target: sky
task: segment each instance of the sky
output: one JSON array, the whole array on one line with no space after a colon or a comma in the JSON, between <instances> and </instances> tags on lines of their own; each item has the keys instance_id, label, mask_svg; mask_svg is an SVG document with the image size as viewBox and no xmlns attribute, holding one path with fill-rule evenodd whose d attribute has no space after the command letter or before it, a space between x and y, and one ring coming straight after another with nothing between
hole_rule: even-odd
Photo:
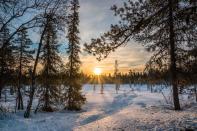
<instances>
[{"instance_id":1,"label":"sky","mask_svg":"<svg viewBox=\"0 0 197 131\"><path fill-rule=\"evenodd\" d=\"M146 63L149 59L151 54L145 51L144 47L139 43L137 43L133 41L128 42L127 44L119 48L114 52L110 54L107 58L101 61L97 61L96 57L86 53L83 49L83 44L86 43L90 43L91 39L100 37L102 34L110 29L110 25L118 23L119 18L114 16L114 12L110 10L111 6L115 4L119 6L123 5L123 2L125 2L128 0L79 0L80 5L79 14L80 20L79 27L81 42L80 40L81 46L81 52L80 57L82 64L81 70L85 73L88 74L93 74L95 68L101 68L103 74L109 74L109 73L113 74L114 70L115 60L119 61L118 62L118 65L119 71L123 73L127 73L130 69L133 70L142 71ZM64 63L68 62L67 61L67 56L65 48L67 47L67 40L66 40L64 35L60 35L59 42L63 44L62 45L60 49L60 54L63 59ZM38 43L39 41L40 34L30 32L31 38L34 43ZM37 44L32 48L37 48ZM40 64L39 68L43 67Z\"/></svg>"},{"instance_id":2,"label":"sky","mask_svg":"<svg viewBox=\"0 0 197 131\"><path fill-rule=\"evenodd\" d=\"M119 71L125 73L129 71L130 69L133 70L133 69L141 71L150 57L150 53L146 52L143 46L139 43L133 42L135 41L129 41L125 46L121 47L114 52L109 55L106 59L100 62L96 61L96 57L92 56L91 55L86 53L82 50L81 56L82 66L82 71L86 73L91 74L93 73L94 68L98 67L101 68L103 73L106 74L110 73L113 74L114 70L114 64L116 59L118 62ZM79 0L80 4L79 17L80 15L80 24L79 26L81 42L83 45L85 42L89 43L91 39L92 38L96 38L100 36L100 35L110 29L110 25L118 22L118 17L113 16L113 11L110 10L110 7L115 4L121 6L125 0Z\"/></svg>"}]
</instances>

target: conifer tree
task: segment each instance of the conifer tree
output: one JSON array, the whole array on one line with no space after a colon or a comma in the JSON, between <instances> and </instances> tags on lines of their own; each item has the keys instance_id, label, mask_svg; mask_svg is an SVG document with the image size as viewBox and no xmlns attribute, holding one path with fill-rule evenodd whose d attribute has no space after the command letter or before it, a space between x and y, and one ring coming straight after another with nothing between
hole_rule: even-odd
<instances>
[{"instance_id":1,"label":"conifer tree","mask_svg":"<svg viewBox=\"0 0 197 131\"><path fill-rule=\"evenodd\" d=\"M67 50L69 62L67 63L68 75L69 78L67 88L68 86L68 88L65 95L67 106L66 104L66 109L71 110L80 110L82 105L85 103L85 97L81 94L81 90L82 86L80 79L80 64L81 64L79 56L80 50L80 45L79 41L80 39L78 35L79 35L79 31L78 27L79 23L79 15L78 11L79 7L79 3L78 0L72 0L71 2L70 9L70 13L68 16L68 22L67 20L68 28L68 36L67 34L68 42L68 52Z\"/></svg>"},{"instance_id":2,"label":"conifer tree","mask_svg":"<svg viewBox=\"0 0 197 131\"><path fill-rule=\"evenodd\" d=\"M11 73L9 73L13 70L15 61L14 62L13 47L11 40L10 42L6 43L4 47L5 48L0 48L0 79L1 77L0 82L0 97L1 99L1 95L2 89L3 89L5 85L7 80ZM10 37L9 30L6 26L0 33L0 47L2 47L2 46L7 39L8 38Z\"/></svg>"},{"instance_id":3,"label":"conifer tree","mask_svg":"<svg viewBox=\"0 0 197 131\"><path fill-rule=\"evenodd\" d=\"M17 67L18 77L17 94L17 101L18 109L23 109L23 101L21 91L23 81L22 77L24 76L24 72L28 70L29 69L31 65L30 65L33 60L33 57L34 51L31 47L33 43L28 37L27 31L25 27L23 27L23 29L19 32L17 34L17 38L15 39L17 55Z\"/></svg>"},{"instance_id":4,"label":"conifer tree","mask_svg":"<svg viewBox=\"0 0 197 131\"><path fill-rule=\"evenodd\" d=\"M59 53L58 46L59 48L60 44L58 44L57 37L57 27L54 23L53 14L48 14L47 19L48 20L47 23L48 23L46 29L43 39L43 46L41 50L42 53L40 57L42 62L43 67L42 74L41 73L43 80L43 89L41 93L41 98L40 100L43 112L44 111L49 111L49 112L53 111L52 106L58 99L58 89L57 85L54 84L54 80L53 76L55 76L58 72L58 70L62 64L61 58L60 57L58 53Z\"/></svg>"}]
</instances>

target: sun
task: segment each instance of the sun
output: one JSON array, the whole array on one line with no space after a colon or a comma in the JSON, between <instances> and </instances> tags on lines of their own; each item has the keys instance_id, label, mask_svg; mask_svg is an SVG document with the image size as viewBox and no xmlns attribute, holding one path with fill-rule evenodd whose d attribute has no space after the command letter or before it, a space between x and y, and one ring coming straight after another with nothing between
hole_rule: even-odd
<instances>
[{"instance_id":1,"label":"sun","mask_svg":"<svg viewBox=\"0 0 197 131\"><path fill-rule=\"evenodd\" d=\"M94 67L94 74L96 75L100 75L102 72L101 68L96 67L95 69Z\"/></svg>"}]
</instances>

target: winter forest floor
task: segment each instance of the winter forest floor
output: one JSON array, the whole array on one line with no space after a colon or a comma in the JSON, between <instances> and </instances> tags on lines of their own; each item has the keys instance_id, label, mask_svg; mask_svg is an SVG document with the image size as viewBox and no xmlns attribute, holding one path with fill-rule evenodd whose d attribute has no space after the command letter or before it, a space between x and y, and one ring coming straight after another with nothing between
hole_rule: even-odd
<instances>
[{"instance_id":1,"label":"winter forest floor","mask_svg":"<svg viewBox=\"0 0 197 131\"><path fill-rule=\"evenodd\" d=\"M132 91L129 85L121 85L120 90L116 93L114 85L104 85L104 94L100 94L100 86L97 85L95 92L92 85L84 85L83 89L83 93L85 94L87 99L87 103L83 106L83 110L78 112L71 112L63 110L56 111L51 113L39 112L36 114L32 113L32 117L28 119L24 119L23 116L24 111L17 111L17 113L6 113L7 116L1 115L0 122L0 131L72 131L70 130L79 131L123 131L148 130L153 131L169 130L169 131L190 129L197 130L197 103L189 103L185 100L185 96L180 96L180 98L184 107L181 111L173 111L171 105L166 103L166 101L161 93L156 92L152 93L148 91L146 85L133 85L134 91ZM5 106L8 108L13 108L15 100L9 95L7 103L1 102L1 106ZM168 90L164 91L163 92L168 101L170 94ZM36 100L35 103L36 106Z\"/></svg>"}]
</instances>

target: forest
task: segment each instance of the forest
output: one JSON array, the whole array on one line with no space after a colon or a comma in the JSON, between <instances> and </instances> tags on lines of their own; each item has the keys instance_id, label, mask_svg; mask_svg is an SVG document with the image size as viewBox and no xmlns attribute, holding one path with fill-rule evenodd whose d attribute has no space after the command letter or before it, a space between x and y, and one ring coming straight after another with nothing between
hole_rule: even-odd
<instances>
[{"instance_id":1,"label":"forest","mask_svg":"<svg viewBox=\"0 0 197 131\"><path fill-rule=\"evenodd\" d=\"M185 131L189 130L193 131L197 130L197 0L125 0L121 1L111 0L6 0L0 0L0 130L5 131L10 131L14 130L19 131L46 131L50 130L55 131L113 131L119 131L152 130L157 131L166 130ZM143 64L143 68L132 68L133 60L138 59L138 54L131 56L119 55L121 49L127 53L133 53L126 47L130 47L137 52L142 54L146 52L150 54L150 58L138 65ZM111 26L101 31L96 28L106 28L99 20L103 20ZM88 35L88 30L94 27L98 36L90 35L93 31ZM95 68L93 70L91 66L83 66L87 63L83 60L89 60ZM144 52L141 52L135 48L135 44L140 45ZM105 14L108 19L100 18L99 13ZM106 72L104 66L110 68L110 72ZM84 19L86 27L80 25ZM120 58L111 59L114 54ZM102 61L106 65L99 66ZM109 60L110 64L104 61ZM98 9L98 14L94 13ZM93 16L91 20L87 18ZM85 41L85 37L90 40ZM126 68L122 65L128 65ZM90 26L92 21L93 27ZM82 30L87 27L86 31ZM109 17L108 11L111 13ZM110 20L113 16L114 20Z\"/></svg>"}]
</instances>

